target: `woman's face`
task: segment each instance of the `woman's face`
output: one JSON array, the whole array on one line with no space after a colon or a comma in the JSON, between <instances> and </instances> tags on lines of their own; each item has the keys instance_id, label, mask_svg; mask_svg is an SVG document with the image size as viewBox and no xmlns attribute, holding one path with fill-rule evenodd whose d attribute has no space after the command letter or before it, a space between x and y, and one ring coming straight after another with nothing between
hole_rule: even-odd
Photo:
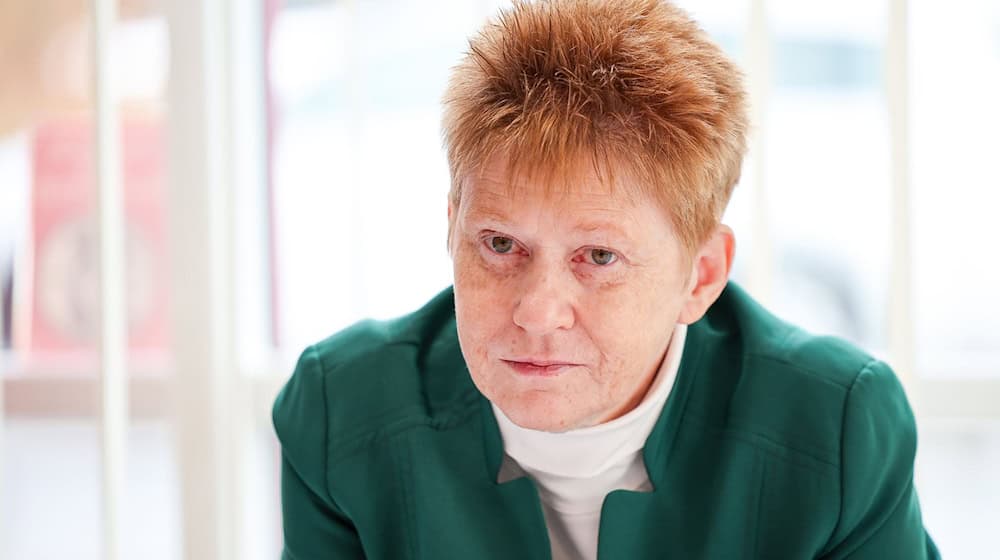
<instances>
[{"instance_id":1,"label":"woman's face","mask_svg":"<svg viewBox=\"0 0 1000 560\"><path fill-rule=\"evenodd\" d=\"M472 379L480 391L520 427L556 432L604 423L629 411L641 401L659 366L694 279L693 266L664 211L653 200L634 201L620 193L613 193L593 174L583 174L570 191L546 195L544 189L528 180L518 183L515 196L510 196L504 167L498 160L464 186L459 207L448 209L454 222L451 242L458 336Z\"/></svg>"}]
</instances>

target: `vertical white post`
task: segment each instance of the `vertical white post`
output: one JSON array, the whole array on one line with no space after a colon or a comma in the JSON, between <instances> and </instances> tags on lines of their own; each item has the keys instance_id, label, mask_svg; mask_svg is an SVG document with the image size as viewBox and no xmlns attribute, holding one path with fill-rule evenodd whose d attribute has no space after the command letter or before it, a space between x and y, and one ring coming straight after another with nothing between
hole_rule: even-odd
<instances>
[{"instance_id":1,"label":"vertical white post","mask_svg":"<svg viewBox=\"0 0 1000 560\"><path fill-rule=\"evenodd\" d=\"M124 220L120 149L120 130L110 48L112 31L116 20L116 4L114 0L91 0L92 73L95 126L94 143L95 179L98 191L98 203L100 299L101 421L102 495L102 523L104 558L114 560L121 558L121 507L124 482L127 415L126 358L126 321L124 267Z\"/></svg>"},{"instance_id":2,"label":"vertical white post","mask_svg":"<svg viewBox=\"0 0 1000 560\"><path fill-rule=\"evenodd\" d=\"M227 2L226 23L227 37L225 94L228 126L225 130L229 188L225 189L230 211L227 256L230 283L230 315L233 355L231 410L233 470L230 474L233 490L230 509L235 515L233 553L240 560L273 556L275 551L245 550L242 536L261 530L260 519L272 534L280 528L280 507L267 512L251 511L243 505L254 497L254 489L245 484L251 468L243 467L246 457L252 457L258 417L266 419L261 425L270 425L270 414L257 415L253 405L252 384L240 364L265 362L272 354L270 343L270 310L267 296L271 279L267 252L269 231L265 228L270 210L266 180L268 167L265 66L268 60L264 46L265 1L250 2ZM235 283L237 263L250 272Z\"/></svg>"},{"instance_id":3,"label":"vertical white post","mask_svg":"<svg viewBox=\"0 0 1000 560\"><path fill-rule=\"evenodd\" d=\"M891 251L890 280L887 300L889 355L895 370L909 390L915 385L908 382L914 374L915 361L911 307L911 209L909 143L908 0L889 0L889 11L885 63L885 97L889 120L891 196L890 245Z\"/></svg>"},{"instance_id":4,"label":"vertical white post","mask_svg":"<svg viewBox=\"0 0 1000 560\"><path fill-rule=\"evenodd\" d=\"M171 79L168 90L169 199L171 251L171 285L172 347L175 369L175 424L180 466L185 559L235 560L242 557L240 527L242 469L237 455L234 396L241 394L236 375L234 352L233 196L229 168L227 97L230 91L230 71L226 55L229 38L228 1L174 0L166 4L171 36Z\"/></svg>"},{"instance_id":5,"label":"vertical white post","mask_svg":"<svg viewBox=\"0 0 1000 560\"><path fill-rule=\"evenodd\" d=\"M771 73L771 53L766 0L751 0L747 37L747 69L751 124L749 150L754 160L753 195L751 206L751 226L753 234L753 258L749 264L748 289L764 304L771 302L773 286L773 253L769 215L769 195L767 169L768 108L772 78Z\"/></svg>"}]
</instances>

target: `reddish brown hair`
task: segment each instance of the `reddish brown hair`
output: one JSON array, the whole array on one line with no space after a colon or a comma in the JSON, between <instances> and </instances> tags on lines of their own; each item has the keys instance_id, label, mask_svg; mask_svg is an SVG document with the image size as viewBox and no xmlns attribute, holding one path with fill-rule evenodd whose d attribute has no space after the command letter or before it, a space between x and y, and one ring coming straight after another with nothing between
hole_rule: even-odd
<instances>
[{"instance_id":1,"label":"reddish brown hair","mask_svg":"<svg viewBox=\"0 0 1000 560\"><path fill-rule=\"evenodd\" d=\"M535 2L516 1L470 40L469 51L454 69L444 99L443 135L452 179L450 201L457 209L465 181L495 157L505 157L511 173L543 174L547 177L571 177L582 162L590 162L611 185L616 176L629 176L636 188L663 204L685 246L692 250L708 237L718 223L739 178L747 126L745 98L741 74L724 54L682 10L662 0L544 0Z\"/></svg>"}]
</instances>

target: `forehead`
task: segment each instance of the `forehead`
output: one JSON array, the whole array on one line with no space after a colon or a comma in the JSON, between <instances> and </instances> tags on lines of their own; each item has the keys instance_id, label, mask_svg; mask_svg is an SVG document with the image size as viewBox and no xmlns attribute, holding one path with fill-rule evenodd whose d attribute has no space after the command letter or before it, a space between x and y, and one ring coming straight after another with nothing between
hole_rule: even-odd
<instances>
[{"instance_id":1,"label":"forehead","mask_svg":"<svg viewBox=\"0 0 1000 560\"><path fill-rule=\"evenodd\" d=\"M606 172L585 161L559 172L548 169L528 169L513 167L504 159L494 157L464 181L461 199L469 201L471 206L484 207L524 206L528 204L542 204L560 207L577 207L581 210L626 211L659 203L651 199L641 183L622 170Z\"/></svg>"}]
</instances>

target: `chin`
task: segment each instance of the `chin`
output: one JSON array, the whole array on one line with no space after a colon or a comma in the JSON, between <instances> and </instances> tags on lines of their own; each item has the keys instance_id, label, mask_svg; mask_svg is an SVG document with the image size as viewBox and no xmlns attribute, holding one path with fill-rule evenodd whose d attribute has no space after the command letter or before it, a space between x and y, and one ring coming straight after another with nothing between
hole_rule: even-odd
<instances>
[{"instance_id":1,"label":"chin","mask_svg":"<svg viewBox=\"0 0 1000 560\"><path fill-rule=\"evenodd\" d=\"M535 393L528 393L494 402L512 422L523 428L549 432L564 432L579 427L582 419L577 415L571 414L563 409L565 402L557 396Z\"/></svg>"}]
</instances>

